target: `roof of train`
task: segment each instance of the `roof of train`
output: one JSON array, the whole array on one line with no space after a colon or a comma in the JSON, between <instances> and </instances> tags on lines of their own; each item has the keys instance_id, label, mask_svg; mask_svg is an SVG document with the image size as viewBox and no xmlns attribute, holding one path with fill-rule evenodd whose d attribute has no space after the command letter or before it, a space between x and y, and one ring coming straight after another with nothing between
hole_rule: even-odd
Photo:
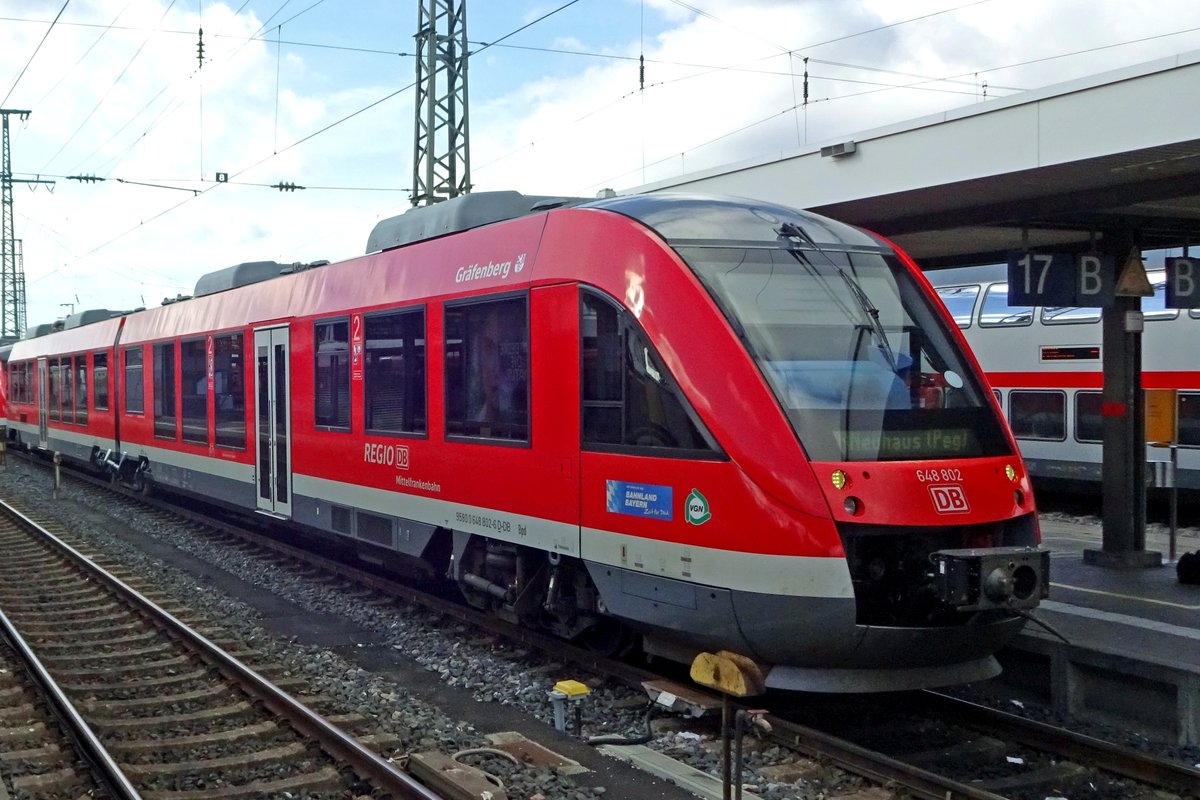
<instances>
[{"instance_id":1,"label":"roof of train","mask_svg":"<svg viewBox=\"0 0 1200 800\"><path fill-rule=\"evenodd\" d=\"M604 210L637 221L671 244L737 243L743 246L776 246L798 228L802 246L817 245L834 249L884 249L885 245L870 234L823 217L773 204L738 198L667 194L627 196L585 201L523 196L515 192L473 194L424 209L417 209L376 225L368 245L398 244L339 263L280 274L276 262L254 262L218 271L195 297L18 342L14 347L15 358L22 359L53 353L110 346L123 319L123 341L148 341L177 336L238 329L250 322L258 325L300 316L344 313L347 308L367 308L382 303L484 290L510 290L561 277L536 267L548 214ZM248 284L235 285L239 271L249 277ZM431 237L408 241L419 230Z\"/></svg>"}]
</instances>

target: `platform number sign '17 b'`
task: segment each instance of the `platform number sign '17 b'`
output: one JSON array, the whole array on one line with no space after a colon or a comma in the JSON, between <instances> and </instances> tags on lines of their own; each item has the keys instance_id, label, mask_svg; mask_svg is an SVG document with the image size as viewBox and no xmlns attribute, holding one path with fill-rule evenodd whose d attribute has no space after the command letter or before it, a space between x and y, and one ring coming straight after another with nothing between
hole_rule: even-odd
<instances>
[{"instance_id":1,"label":"platform number sign '17 b'","mask_svg":"<svg viewBox=\"0 0 1200 800\"><path fill-rule=\"evenodd\" d=\"M1105 307L1112 305L1114 294L1115 259L1111 256L1055 254L1021 251L1008 254L1008 301L1010 306Z\"/></svg>"}]
</instances>

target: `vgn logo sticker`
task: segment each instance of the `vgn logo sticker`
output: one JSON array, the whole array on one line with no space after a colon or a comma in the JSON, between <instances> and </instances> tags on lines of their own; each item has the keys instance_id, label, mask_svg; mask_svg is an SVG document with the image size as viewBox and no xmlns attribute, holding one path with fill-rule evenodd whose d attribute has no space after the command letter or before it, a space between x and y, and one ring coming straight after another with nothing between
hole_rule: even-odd
<instances>
[{"instance_id":1,"label":"vgn logo sticker","mask_svg":"<svg viewBox=\"0 0 1200 800\"><path fill-rule=\"evenodd\" d=\"M685 519L687 523L694 525L702 525L712 518L709 503L702 493L697 489L692 489L685 502Z\"/></svg>"}]
</instances>

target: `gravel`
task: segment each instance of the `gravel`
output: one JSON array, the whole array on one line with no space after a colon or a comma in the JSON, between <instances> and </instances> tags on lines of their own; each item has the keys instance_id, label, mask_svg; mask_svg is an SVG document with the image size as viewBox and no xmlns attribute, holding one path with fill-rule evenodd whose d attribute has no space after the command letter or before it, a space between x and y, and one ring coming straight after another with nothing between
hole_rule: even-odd
<instances>
[{"instance_id":1,"label":"gravel","mask_svg":"<svg viewBox=\"0 0 1200 800\"><path fill-rule=\"evenodd\" d=\"M582 713L587 735L639 736L645 729L645 697L611 681L585 677L525 648L482 637L468 628L402 602L365 601L361 587L343 588L307 577L267 556L248 554L191 524L157 513L98 489L68 481L62 502L51 503L47 476L13 460L0 476L0 491L67 523L136 574L152 575L155 587L222 624L243 643L262 652L265 660L283 665L288 675L304 677L310 691L332 698L330 711L359 713L401 742L388 756L401 760L407 753L434 750L450 753L488 746L481 731L453 717L387 677L364 669L327 648L280 640L265 631L256 610L106 533L115 525L168 544L312 612L335 615L373 632L389 649L438 676L446 687L469 693L478 703L511 705L550 727L554 716L546 695L556 681L568 677L586 680L592 691ZM503 780L510 798L585 800L614 794L602 786L582 786L549 770L511 764L506 760L485 754L465 756L463 761L485 768ZM746 753L747 785L768 800L818 800L862 788L861 779L831 768L820 779L792 784L773 783L757 775L757 768L796 758L773 746L759 747L751 745ZM709 729L672 723L657 724L650 746L717 777L720 773L720 749ZM967 689L978 698L1062 725L1048 709L1012 708L1008 697L989 695L990 689ZM1200 750L1166 747L1156 752L1192 763L1200 762ZM1072 722L1074 728L1124 742L1121 731ZM1161 746L1135 741L1129 743L1147 750Z\"/></svg>"}]
</instances>

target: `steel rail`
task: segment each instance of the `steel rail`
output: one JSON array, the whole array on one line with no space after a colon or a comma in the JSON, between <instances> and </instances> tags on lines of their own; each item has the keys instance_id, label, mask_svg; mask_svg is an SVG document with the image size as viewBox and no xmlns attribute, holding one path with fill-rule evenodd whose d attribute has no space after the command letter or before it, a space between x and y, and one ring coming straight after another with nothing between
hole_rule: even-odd
<instances>
[{"instance_id":1,"label":"steel rail","mask_svg":"<svg viewBox=\"0 0 1200 800\"><path fill-rule=\"evenodd\" d=\"M43 692L54 714L63 724L69 736L73 738L81 752L81 756L96 770L98 782L117 800L141 800L141 795L129 781L91 727L78 711L4 612L0 609L0 626L7 641L21 659L30 678ZM5 504L5 510L12 510Z\"/></svg>"},{"instance_id":2,"label":"steel rail","mask_svg":"<svg viewBox=\"0 0 1200 800\"><path fill-rule=\"evenodd\" d=\"M633 688L642 689L642 682L662 678L659 674L600 655L552 636L520 627L464 605L446 600L392 579L278 540L262 533L156 498L121 490L122 494L140 503L172 513L334 574L411 601L431 610L547 652L620 681ZM782 745L844 764L849 771L880 783L901 786L923 800L1006 800L1002 796L946 778L840 739L777 717L767 717L776 731L771 735ZM73 471L72 477L109 489L110 483ZM719 695L711 694L715 705L720 705ZM744 707L734 703L733 710ZM700 694L707 693L695 687Z\"/></svg>"},{"instance_id":3,"label":"steel rail","mask_svg":"<svg viewBox=\"0 0 1200 800\"><path fill-rule=\"evenodd\" d=\"M126 601L143 612L158 626L190 647L275 713L286 718L298 730L317 741L330 755L342 760L358 774L377 783L380 788L406 800L444 800L441 796L432 791L284 692L253 670L246 666L77 550L7 503L0 500L0 509L23 524L35 529L48 541Z\"/></svg>"},{"instance_id":4,"label":"steel rail","mask_svg":"<svg viewBox=\"0 0 1200 800\"><path fill-rule=\"evenodd\" d=\"M925 693L930 705L944 715L954 717L961 724L991 732L999 732L1037 748L1090 765L1101 771L1112 773L1157 787L1183 793L1195 792L1200 785L1200 769L1033 720L934 691Z\"/></svg>"},{"instance_id":5,"label":"steel rail","mask_svg":"<svg viewBox=\"0 0 1200 800\"><path fill-rule=\"evenodd\" d=\"M930 800L1006 800L1003 796L947 778L827 734L769 714L766 719L771 725L770 738L812 756L825 757L850 766L850 771L886 785L901 785L911 793Z\"/></svg>"}]
</instances>

